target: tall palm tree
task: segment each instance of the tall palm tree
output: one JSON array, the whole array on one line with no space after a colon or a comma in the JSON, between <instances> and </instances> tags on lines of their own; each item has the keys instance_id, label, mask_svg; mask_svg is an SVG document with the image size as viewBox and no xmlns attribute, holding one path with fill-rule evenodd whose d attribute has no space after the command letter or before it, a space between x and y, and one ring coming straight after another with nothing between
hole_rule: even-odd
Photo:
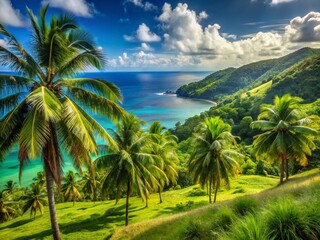
<instances>
[{"instance_id":1,"label":"tall palm tree","mask_svg":"<svg viewBox=\"0 0 320 240\"><path fill-rule=\"evenodd\" d=\"M158 179L160 186L158 187L158 191L160 202L161 204L163 201L162 196L162 192L165 185L170 183L172 184L176 184L178 175L177 168L178 170L177 162L178 164L178 157L176 153L177 143L177 138L168 131L165 131L166 128L158 121L156 121L151 124L149 128L149 132L152 136L151 153L157 157L155 162L158 167L164 172L166 176Z\"/></svg>"},{"instance_id":2,"label":"tall palm tree","mask_svg":"<svg viewBox=\"0 0 320 240\"><path fill-rule=\"evenodd\" d=\"M7 182L4 187L5 187L3 190L10 194L14 194L13 193L16 187L16 183L14 181L10 180L8 181Z\"/></svg>"},{"instance_id":3,"label":"tall palm tree","mask_svg":"<svg viewBox=\"0 0 320 240\"><path fill-rule=\"evenodd\" d=\"M22 208L23 213L27 212L30 208L30 216L34 216L35 218L38 209L41 215L43 215L44 210L44 206L47 205L47 195L42 184L36 182L31 184L31 190L28 191L26 195L22 197L22 200L26 200Z\"/></svg>"},{"instance_id":4,"label":"tall palm tree","mask_svg":"<svg viewBox=\"0 0 320 240\"><path fill-rule=\"evenodd\" d=\"M107 154L99 157L95 161L96 167L99 169L106 169L108 173L104 180L102 182L102 189L104 193L116 186L117 190L117 201L120 197L122 192L126 191L126 210L125 225L128 225L129 201L130 195L135 188L144 199L146 196L146 190L150 189L154 189L154 186L159 184L157 180L158 175L162 174L162 171L154 165L153 156L148 153L146 142L149 138L148 134L143 134L141 131L141 121L134 115L130 114L123 118L122 123L117 125L117 132L112 130L115 139L118 145L119 150L115 151L109 150Z\"/></svg>"},{"instance_id":5,"label":"tall palm tree","mask_svg":"<svg viewBox=\"0 0 320 240\"><path fill-rule=\"evenodd\" d=\"M74 78L75 74L89 68L103 69L105 62L104 55L95 45L89 34L79 28L74 18L65 15L53 16L48 23L45 17L49 6L45 6L40 10L40 15L36 18L31 10L27 8L31 24L33 36L31 40L32 56L4 26L0 25L0 34L9 40L9 47L0 46L0 64L11 68L18 75L0 75L0 95L5 97L0 98L0 110L5 114L0 123L0 157L1 161L15 144L19 145L20 179L24 164L30 159L35 159L39 157L43 159L51 222L54 239L61 239L59 227L57 222L54 197L54 183L61 186L63 157L61 151L61 146L72 159L74 166L79 169L83 163L90 162L90 154L98 155L98 148L94 136L98 135L113 147L117 147L106 130L81 107L114 120L118 119L123 113L123 109L115 103L121 100L120 90L113 84L100 79L84 78Z\"/></svg>"},{"instance_id":6,"label":"tall palm tree","mask_svg":"<svg viewBox=\"0 0 320 240\"><path fill-rule=\"evenodd\" d=\"M193 174L193 178L194 182L198 182L203 187L207 185L208 187L209 202L212 203L212 189L215 189L214 196L214 202L216 202L217 193L223 182L229 186L230 182L229 177L230 174L234 174L234 167L238 165L236 159L237 159L243 156L230 148L236 144L235 138L231 133L231 126L223 122L219 117L207 119L197 126L193 135L194 150L190 157L189 164L189 169Z\"/></svg>"},{"instance_id":7,"label":"tall palm tree","mask_svg":"<svg viewBox=\"0 0 320 240\"><path fill-rule=\"evenodd\" d=\"M77 180L78 174L73 172L74 171L68 171L67 175L65 176L63 181L62 190L64 194L64 199L68 201L72 200L74 207L75 201L76 201L81 198L81 195L79 189L79 183Z\"/></svg>"},{"instance_id":8,"label":"tall palm tree","mask_svg":"<svg viewBox=\"0 0 320 240\"><path fill-rule=\"evenodd\" d=\"M313 141L309 136L313 136L317 134L317 131L307 125L312 122L312 118L308 117L303 117L299 109L299 105L303 99L297 97L293 97L288 94L281 97L276 96L272 105L263 105L261 108L261 112L258 118L259 120L251 123L252 128L257 128L265 132L254 137L254 141L253 143L257 157L265 154L267 158L273 161L280 161L280 184L283 183L284 176L286 172L286 180L289 176L288 165L289 160L296 160L302 165L307 165L307 155L311 155L311 151L316 147Z\"/></svg>"}]
</instances>

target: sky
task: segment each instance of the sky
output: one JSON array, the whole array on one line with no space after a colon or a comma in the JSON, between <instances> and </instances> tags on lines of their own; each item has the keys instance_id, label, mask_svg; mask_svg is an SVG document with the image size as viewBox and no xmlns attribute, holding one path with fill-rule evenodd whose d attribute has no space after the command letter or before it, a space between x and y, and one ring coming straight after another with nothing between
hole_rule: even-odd
<instances>
[{"instance_id":1,"label":"sky","mask_svg":"<svg viewBox=\"0 0 320 240\"><path fill-rule=\"evenodd\" d=\"M26 6L33 10L36 15L43 5L49 4L48 20L52 15L67 13L75 16L80 26L93 36L99 48L103 49L109 61L104 71L215 71L228 67L238 67L251 62L283 56L303 47L309 47L320 48L320 0L187 0L183 1L141 0L0 0L0 23L12 32L21 43L30 51L31 30L26 11ZM8 39L0 35L0 45L4 46L8 45Z\"/></svg>"}]
</instances>

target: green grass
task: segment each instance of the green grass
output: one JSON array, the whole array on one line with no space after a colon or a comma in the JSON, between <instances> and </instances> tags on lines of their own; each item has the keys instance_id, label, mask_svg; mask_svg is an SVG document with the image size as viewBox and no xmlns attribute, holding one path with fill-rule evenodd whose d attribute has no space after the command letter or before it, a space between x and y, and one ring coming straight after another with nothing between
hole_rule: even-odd
<instances>
[{"instance_id":1,"label":"green grass","mask_svg":"<svg viewBox=\"0 0 320 240\"><path fill-rule=\"evenodd\" d=\"M238 215L234 224L229 232L224 228L220 227L216 228L217 223L226 217L221 213L227 211L224 209L234 209L233 207L239 199L230 200L203 207L187 212L178 214L168 217L159 218L135 224L118 230L113 234L112 239L151 239L155 240L160 239L184 239L186 236L186 231L194 221L202 223L204 228L198 230L208 232L208 228L213 233L219 237L216 239L246 239L247 234L260 235L265 235L259 230L260 225L254 226L249 225L253 215L260 219L260 214L263 216L273 205L277 205L286 200L299 203L297 205L302 212L304 212L303 207L308 205L311 201L316 208L320 203L320 190L319 186L320 182L320 173L318 168L295 176L282 186L268 189L258 194L244 197L246 199L251 198L258 203L255 212L250 213L246 216L242 217ZM236 231L243 231L245 230L249 232L243 232L244 238L233 238L231 234L237 235ZM260 184L252 177L251 182L253 187ZM244 183L243 179L239 178L238 183ZM233 214L229 214L231 219ZM313 219L317 219L315 216Z\"/></svg>"},{"instance_id":2,"label":"green grass","mask_svg":"<svg viewBox=\"0 0 320 240\"><path fill-rule=\"evenodd\" d=\"M255 96L259 94L264 94L272 85L272 81L269 81L259 86L248 91L250 94L250 96ZM244 98L248 96L247 92L246 92L241 95L241 98Z\"/></svg>"},{"instance_id":3,"label":"green grass","mask_svg":"<svg viewBox=\"0 0 320 240\"><path fill-rule=\"evenodd\" d=\"M105 239L111 235L115 230L124 226L125 200L121 199L117 205L112 201L99 202L95 203L87 202L78 202L73 208L72 203L67 203L57 204L57 211L58 219L63 239ZM159 222L163 217L170 216L176 217L186 214L191 210L203 206L208 205L208 196L190 196L190 192L194 191L199 186L192 186L184 189L169 191L163 193L163 203L159 204L158 194L151 195L149 202L149 207L145 209L145 205L139 197L132 197L130 207L129 219L130 224L138 223L147 220L156 218ZM31 218L28 212L23 216L11 220L5 223L0 224L0 239L51 239L51 235L49 215L48 209L45 209L44 215ZM223 188L218 193L217 201L229 200L241 196L248 194L254 194L270 188L275 187L278 182L277 178L257 176L247 176L243 175L233 179L231 185L231 189Z\"/></svg>"}]
</instances>

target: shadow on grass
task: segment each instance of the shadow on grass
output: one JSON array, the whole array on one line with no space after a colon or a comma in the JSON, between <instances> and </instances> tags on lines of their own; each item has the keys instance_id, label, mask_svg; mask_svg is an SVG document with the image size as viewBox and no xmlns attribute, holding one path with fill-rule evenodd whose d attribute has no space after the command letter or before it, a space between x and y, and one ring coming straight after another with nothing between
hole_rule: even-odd
<instances>
[{"instance_id":1,"label":"shadow on grass","mask_svg":"<svg viewBox=\"0 0 320 240\"><path fill-rule=\"evenodd\" d=\"M158 213L155 217L163 216L164 214L168 215L169 214L175 214L183 212L190 211L199 207L204 206L209 204L208 201L198 201L200 202L195 202L188 205L188 202L184 203L181 202L181 203L176 204L176 206L170 207L166 207L160 210L156 210L158 211Z\"/></svg>"},{"instance_id":2,"label":"shadow on grass","mask_svg":"<svg viewBox=\"0 0 320 240\"><path fill-rule=\"evenodd\" d=\"M5 228L13 228L21 226L34 220L33 218L29 218L31 219L26 219L18 221L4 227L1 227L0 230L4 229Z\"/></svg>"},{"instance_id":3,"label":"shadow on grass","mask_svg":"<svg viewBox=\"0 0 320 240\"><path fill-rule=\"evenodd\" d=\"M71 233L76 232L86 231L93 232L103 229L113 229L115 225L118 226L125 226L125 204L117 206L108 209L102 214L95 213L90 215L90 217L79 221L76 220L65 223L59 224L60 230L62 235ZM34 234L17 238L14 240L31 239L41 239L52 235L51 229L49 229L44 231ZM135 207L131 207L133 208L129 208L129 220L138 215L131 214L142 209ZM14 223L17 227L24 223L18 222ZM11 226L14 227L16 226Z\"/></svg>"}]
</instances>

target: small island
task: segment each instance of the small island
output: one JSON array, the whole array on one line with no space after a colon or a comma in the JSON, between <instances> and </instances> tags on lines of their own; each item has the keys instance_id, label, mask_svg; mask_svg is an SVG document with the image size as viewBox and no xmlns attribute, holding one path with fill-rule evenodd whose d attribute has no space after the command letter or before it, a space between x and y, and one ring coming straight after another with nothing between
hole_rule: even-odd
<instances>
[{"instance_id":1,"label":"small island","mask_svg":"<svg viewBox=\"0 0 320 240\"><path fill-rule=\"evenodd\" d=\"M175 94L177 93L175 91L167 90L162 94L168 95Z\"/></svg>"}]
</instances>

